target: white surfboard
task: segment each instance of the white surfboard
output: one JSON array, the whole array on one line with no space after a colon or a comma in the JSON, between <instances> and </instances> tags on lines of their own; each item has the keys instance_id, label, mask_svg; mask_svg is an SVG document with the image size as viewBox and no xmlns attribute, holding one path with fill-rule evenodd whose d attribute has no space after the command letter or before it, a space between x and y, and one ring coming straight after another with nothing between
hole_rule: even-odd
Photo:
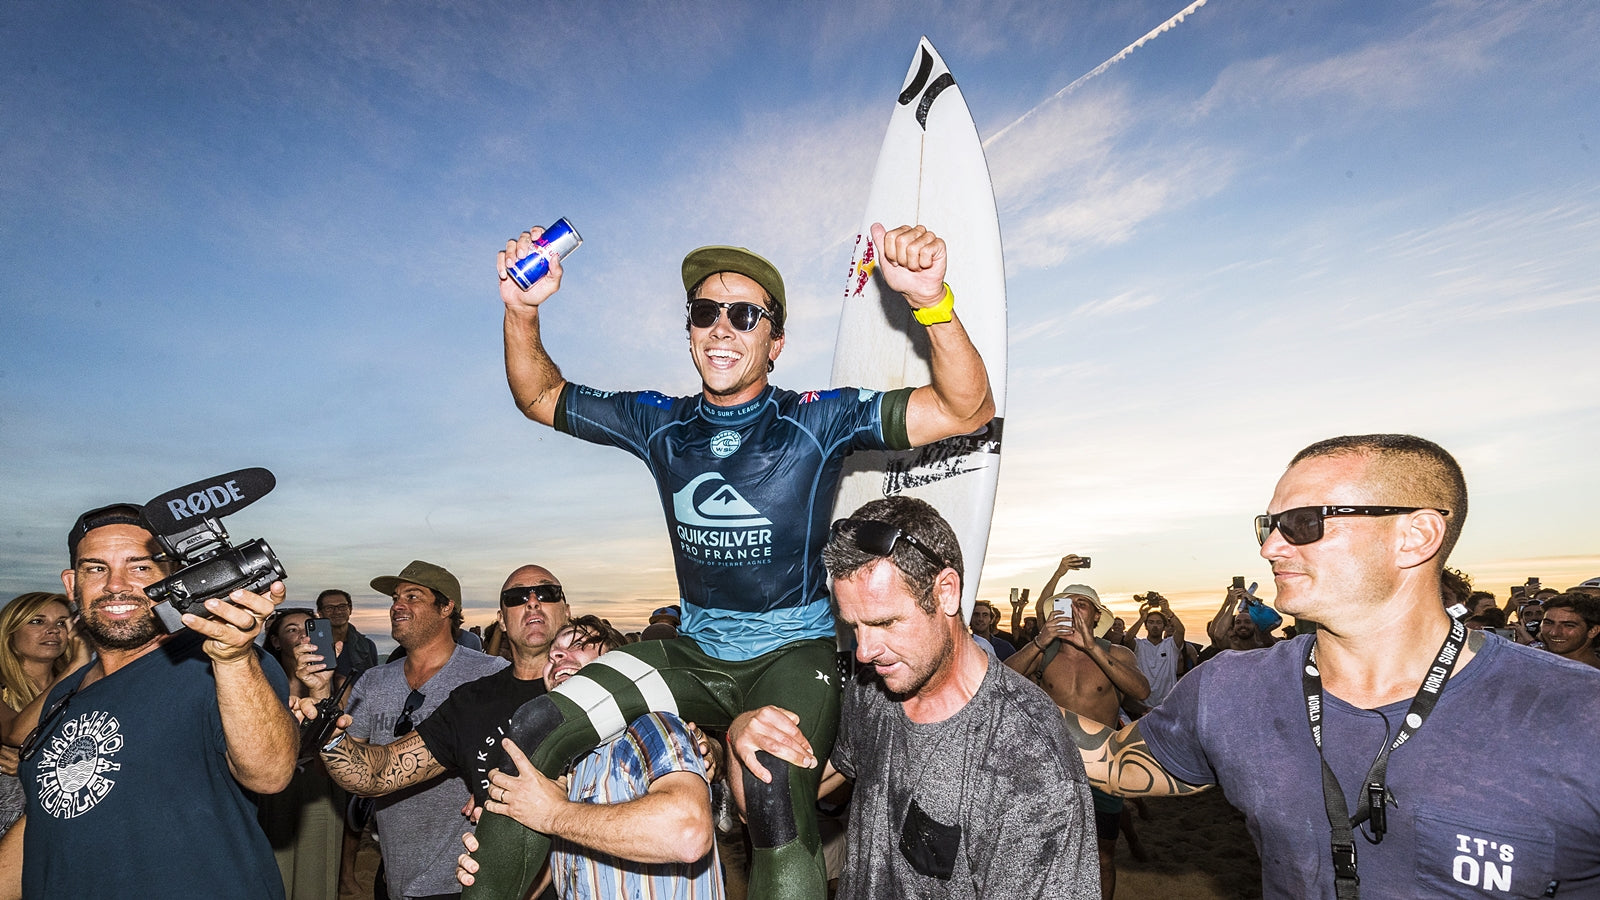
<instances>
[{"instance_id":1,"label":"white surfboard","mask_svg":"<svg viewBox=\"0 0 1600 900\"><path fill-rule=\"evenodd\" d=\"M986 363L996 405L996 418L980 431L902 453L858 452L849 457L835 506L836 516L844 516L871 500L895 494L914 495L932 504L951 522L961 543L965 569L963 610L970 617L987 546L998 477L1006 391L1006 320L1004 268L998 219L990 178L978 133L960 90L937 52L924 36L920 42L894 107L877 163L849 273L831 379L834 385L888 389L929 384L928 345L924 327L916 322L902 296L886 287L880 274L863 275L863 265L877 257L870 230L875 221L891 228L906 224L921 224L946 240L948 257L947 281L956 297L956 311Z\"/></svg>"}]
</instances>

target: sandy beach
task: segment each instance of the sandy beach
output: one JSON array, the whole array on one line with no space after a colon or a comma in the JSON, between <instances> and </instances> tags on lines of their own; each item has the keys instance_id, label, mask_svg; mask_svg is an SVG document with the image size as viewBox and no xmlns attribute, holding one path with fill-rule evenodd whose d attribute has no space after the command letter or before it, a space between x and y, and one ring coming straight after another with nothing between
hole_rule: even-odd
<instances>
[{"instance_id":1,"label":"sandy beach","mask_svg":"<svg viewBox=\"0 0 1600 900\"><path fill-rule=\"evenodd\" d=\"M1259 860L1241 814L1229 805L1220 791L1212 790L1188 797L1151 799L1145 801L1149 819L1135 818L1136 829L1148 857L1143 861L1135 860L1125 840L1119 840L1116 857L1118 872L1117 899L1128 900L1155 898L1162 900L1243 900L1261 897Z\"/></svg>"}]
</instances>

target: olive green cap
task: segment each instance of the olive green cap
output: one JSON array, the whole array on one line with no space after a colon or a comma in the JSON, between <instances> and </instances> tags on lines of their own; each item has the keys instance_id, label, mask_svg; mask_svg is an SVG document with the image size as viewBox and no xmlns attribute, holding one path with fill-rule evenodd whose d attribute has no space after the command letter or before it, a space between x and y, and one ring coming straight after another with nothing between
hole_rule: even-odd
<instances>
[{"instance_id":1,"label":"olive green cap","mask_svg":"<svg viewBox=\"0 0 1600 900\"><path fill-rule=\"evenodd\" d=\"M782 334L786 317L786 299L783 280L775 266L765 258L745 248L729 246L715 245L701 247L690 252L682 262L682 274L685 291L691 291L709 276L721 272L733 272L750 278L763 288L770 298L772 307L769 311L773 321L775 333Z\"/></svg>"}]
</instances>

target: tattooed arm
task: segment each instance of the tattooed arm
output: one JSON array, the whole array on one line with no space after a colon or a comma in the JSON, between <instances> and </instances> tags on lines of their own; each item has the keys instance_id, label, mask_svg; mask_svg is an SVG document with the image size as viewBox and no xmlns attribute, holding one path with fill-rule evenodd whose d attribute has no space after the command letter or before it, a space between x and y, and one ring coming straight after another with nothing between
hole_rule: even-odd
<instances>
[{"instance_id":1,"label":"tattooed arm","mask_svg":"<svg viewBox=\"0 0 1600 900\"><path fill-rule=\"evenodd\" d=\"M1123 797L1161 796L1191 794L1210 788L1209 784L1191 784L1180 780L1167 773L1151 754L1136 721L1117 732L1110 727L1063 709L1067 733L1079 748L1090 784L1100 790Z\"/></svg>"},{"instance_id":2,"label":"tattooed arm","mask_svg":"<svg viewBox=\"0 0 1600 900\"><path fill-rule=\"evenodd\" d=\"M343 789L365 797L381 796L421 783L444 773L446 769L435 757L418 734L413 731L389 744L375 745L346 735L330 749L323 749L321 757L332 779Z\"/></svg>"}]
</instances>

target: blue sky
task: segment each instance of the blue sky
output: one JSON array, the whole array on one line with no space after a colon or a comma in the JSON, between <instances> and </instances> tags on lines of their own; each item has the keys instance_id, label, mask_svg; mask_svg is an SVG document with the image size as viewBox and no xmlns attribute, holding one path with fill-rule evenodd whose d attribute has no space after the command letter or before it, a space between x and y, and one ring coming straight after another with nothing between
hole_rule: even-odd
<instances>
[{"instance_id":1,"label":"blue sky","mask_svg":"<svg viewBox=\"0 0 1600 900\"><path fill-rule=\"evenodd\" d=\"M546 317L546 342L569 379L598 386L693 392L676 277L682 253L705 242L746 244L784 270L791 300L790 340L773 380L794 389L826 386L844 270L889 108L922 33L942 51L986 137L1033 113L987 146L1008 260L1011 387L998 507L981 596L1042 583L1065 551L1093 555L1092 582L1115 601L1152 587L1179 599L1194 627L1233 573L1271 584L1249 532L1286 460L1305 443L1341 432L1410 431L1440 441L1465 464L1475 503L1455 562L1491 588L1537 575L1562 586L1600 573L1597 536L1600 247L1600 10L1591 3L1210 3L1063 98L1052 95L1184 7L1181 3L697 4L26 2L0 10L0 524L0 596L53 585L64 560L63 533L79 511L255 464L275 471L278 491L228 522L236 538L267 537L289 569L292 599L345 585L376 623L384 606L364 585L420 556L457 571L479 621L506 571L533 560L558 572L578 608L625 620L675 591L660 509L641 465L618 451L584 445L521 420L504 385L492 254L516 230L568 215L587 239Z\"/></svg>"}]
</instances>

